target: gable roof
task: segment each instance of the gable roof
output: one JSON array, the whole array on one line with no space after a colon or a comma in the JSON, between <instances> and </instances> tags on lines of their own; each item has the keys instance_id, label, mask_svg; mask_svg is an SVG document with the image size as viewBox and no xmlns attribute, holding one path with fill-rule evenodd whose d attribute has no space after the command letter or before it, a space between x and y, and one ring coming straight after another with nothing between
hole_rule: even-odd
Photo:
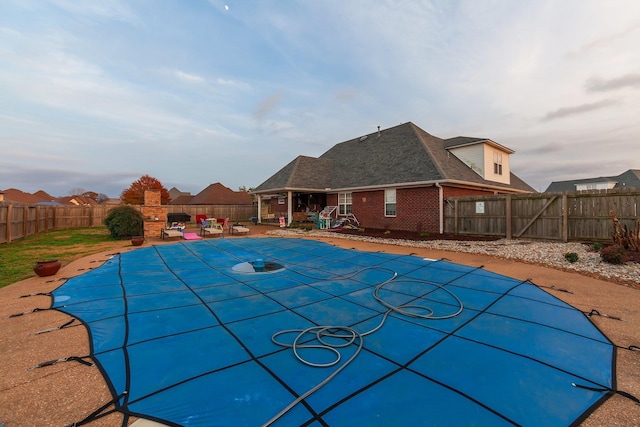
<instances>
[{"instance_id":1,"label":"gable roof","mask_svg":"<svg viewBox=\"0 0 640 427\"><path fill-rule=\"evenodd\" d=\"M13 188L8 188L10 189L3 190L4 194L4 200L8 202L20 203L27 204L44 203L53 202L57 199L42 190L40 190L32 194Z\"/></svg>"},{"instance_id":2,"label":"gable roof","mask_svg":"<svg viewBox=\"0 0 640 427\"><path fill-rule=\"evenodd\" d=\"M343 190L402 185L416 185L447 181L461 181L466 183L531 192L536 191L511 173L511 185L503 184L484 179L446 149L444 140L429 134L412 123L408 122L388 129L362 136L337 144L318 158L299 156L256 188L254 192L284 191L305 189L313 191ZM476 137L475 141L488 141Z\"/></svg>"},{"instance_id":3,"label":"gable roof","mask_svg":"<svg viewBox=\"0 0 640 427\"><path fill-rule=\"evenodd\" d=\"M478 144L487 144L497 148L510 154L514 154L514 151L491 140L487 138L466 137L462 136L446 139L444 141L444 147L447 149L451 149Z\"/></svg>"},{"instance_id":4,"label":"gable roof","mask_svg":"<svg viewBox=\"0 0 640 427\"><path fill-rule=\"evenodd\" d=\"M614 188L618 189L623 188L640 188L640 169L630 169L616 176L595 177L575 180L557 181L553 181L544 192L567 192L576 191L576 185L583 184L610 182L615 182Z\"/></svg>"},{"instance_id":5,"label":"gable roof","mask_svg":"<svg viewBox=\"0 0 640 427\"><path fill-rule=\"evenodd\" d=\"M181 191L174 186L169 190L168 191L170 200L173 201L177 199L182 196L191 196L191 192L187 192ZM183 203L178 203L181 204L185 204Z\"/></svg>"},{"instance_id":6,"label":"gable roof","mask_svg":"<svg viewBox=\"0 0 640 427\"><path fill-rule=\"evenodd\" d=\"M235 205L251 205L253 201L252 197L249 193L242 191L234 191L218 182L219 183L211 184L196 195L191 197L189 203L179 203L182 204L196 204ZM178 204L177 201L181 199L181 196L177 200L170 203L173 204Z\"/></svg>"}]
</instances>

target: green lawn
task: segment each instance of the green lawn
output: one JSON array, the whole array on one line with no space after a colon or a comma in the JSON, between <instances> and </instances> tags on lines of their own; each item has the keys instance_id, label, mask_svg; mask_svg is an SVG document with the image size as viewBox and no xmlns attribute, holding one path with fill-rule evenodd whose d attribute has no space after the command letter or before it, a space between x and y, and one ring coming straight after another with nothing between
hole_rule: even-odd
<instances>
[{"instance_id":1,"label":"green lawn","mask_svg":"<svg viewBox=\"0 0 640 427\"><path fill-rule=\"evenodd\" d=\"M121 248L130 245L130 241L124 240L119 241L112 238L105 226L93 228L68 229L51 231L34 235L8 243L0 244L0 288L35 275L33 268L36 260L59 259L63 266L74 260L91 254L108 250Z\"/></svg>"}]
</instances>

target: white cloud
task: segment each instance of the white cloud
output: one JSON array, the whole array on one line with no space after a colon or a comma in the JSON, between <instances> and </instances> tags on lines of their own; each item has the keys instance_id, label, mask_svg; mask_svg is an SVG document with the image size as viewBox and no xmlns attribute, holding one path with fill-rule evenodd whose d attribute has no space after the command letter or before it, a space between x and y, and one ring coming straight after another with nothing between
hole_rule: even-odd
<instances>
[{"instance_id":1,"label":"white cloud","mask_svg":"<svg viewBox=\"0 0 640 427\"><path fill-rule=\"evenodd\" d=\"M188 83L202 83L206 80L202 77L194 74L190 74L176 69L175 74L178 78L179 79Z\"/></svg>"}]
</instances>

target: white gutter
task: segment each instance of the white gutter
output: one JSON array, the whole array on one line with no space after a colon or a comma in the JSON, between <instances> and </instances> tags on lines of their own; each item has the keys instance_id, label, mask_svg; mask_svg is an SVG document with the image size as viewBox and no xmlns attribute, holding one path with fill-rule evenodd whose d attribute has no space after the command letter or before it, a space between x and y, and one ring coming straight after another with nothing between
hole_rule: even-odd
<instances>
[{"instance_id":1,"label":"white gutter","mask_svg":"<svg viewBox=\"0 0 640 427\"><path fill-rule=\"evenodd\" d=\"M348 192L374 190L378 190L386 188L411 188L436 185L436 183L443 184L452 184L475 188L479 188L501 192L526 194L531 192L525 190L521 190L513 188L494 185L490 185L478 183L471 183L466 181L446 179L448 180L438 180L398 183L390 184L353 187L334 188L312 189L288 187L276 190L272 189L264 192L251 192L251 194L261 194L266 197L270 193L279 192L277 191L286 192L290 191L297 192L337 193L342 192Z\"/></svg>"}]
</instances>

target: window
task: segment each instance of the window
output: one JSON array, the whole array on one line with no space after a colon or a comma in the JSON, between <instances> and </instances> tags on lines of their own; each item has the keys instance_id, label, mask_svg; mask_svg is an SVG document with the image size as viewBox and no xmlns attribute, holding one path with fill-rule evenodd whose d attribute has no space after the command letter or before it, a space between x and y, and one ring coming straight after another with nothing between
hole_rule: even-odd
<instances>
[{"instance_id":1,"label":"window","mask_svg":"<svg viewBox=\"0 0 640 427\"><path fill-rule=\"evenodd\" d=\"M352 213L352 193L338 193L338 215L346 215Z\"/></svg>"},{"instance_id":2,"label":"window","mask_svg":"<svg viewBox=\"0 0 640 427\"><path fill-rule=\"evenodd\" d=\"M502 153L496 152L494 152L494 174L498 175L502 175Z\"/></svg>"},{"instance_id":3,"label":"window","mask_svg":"<svg viewBox=\"0 0 640 427\"><path fill-rule=\"evenodd\" d=\"M396 189L385 189L385 216L396 216Z\"/></svg>"}]
</instances>

